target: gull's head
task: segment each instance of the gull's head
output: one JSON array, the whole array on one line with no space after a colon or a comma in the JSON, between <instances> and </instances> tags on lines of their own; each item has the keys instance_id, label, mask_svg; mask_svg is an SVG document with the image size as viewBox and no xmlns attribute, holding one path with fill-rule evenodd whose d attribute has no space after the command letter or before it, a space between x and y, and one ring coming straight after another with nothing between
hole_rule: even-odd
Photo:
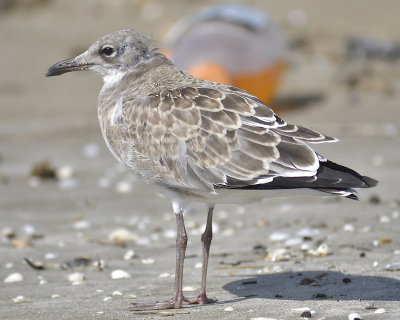
<instances>
[{"instance_id":1,"label":"gull's head","mask_svg":"<svg viewBox=\"0 0 400 320\"><path fill-rule=\"evenodd\" d=\"M152 52L149 48L150 40L135 30L120 30L105 36L94 43L88 50L74 58L61 61L55 64L48 69L46 76L55 76L72 71L91 70L101 75L107 83L107 78L113 78L126 73L128 70L144 60L152 58Z\"/></svg>"}]
</instances>

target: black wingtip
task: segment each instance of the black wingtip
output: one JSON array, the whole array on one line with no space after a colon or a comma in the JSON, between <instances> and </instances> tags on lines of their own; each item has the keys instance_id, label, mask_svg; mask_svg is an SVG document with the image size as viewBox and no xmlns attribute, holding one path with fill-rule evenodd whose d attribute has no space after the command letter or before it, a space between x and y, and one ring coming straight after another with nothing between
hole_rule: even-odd
<instances>
[{"instance_id":1,"label":"black wingtip","mask_svg":"<svg viewBox=\"0 0 400 320\"><path fill-rule=\"evenodd\" d=\"M375 187L378 183L378 181L372 178L366 176L362 176L362 179L366 185L365 187Z\"/></svg>"},{"instance_id":2,"label":"black wingtip","mask_svg":"<svg viewBox=\"0 0 400 320\"><path fill-rule=\"evenodd\" d=\"M358 196L354 194L349 194L351 195L347 195L346 198L347 198L358 201L359 200Z\"/></svg>"}]
</instances>

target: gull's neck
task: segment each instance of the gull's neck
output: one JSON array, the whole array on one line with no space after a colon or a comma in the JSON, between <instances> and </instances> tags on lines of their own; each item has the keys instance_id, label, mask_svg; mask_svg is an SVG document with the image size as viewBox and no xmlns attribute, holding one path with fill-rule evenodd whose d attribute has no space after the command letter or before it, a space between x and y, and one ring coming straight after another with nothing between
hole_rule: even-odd
<instances>
[{"instance_id":1,"label":"gull's neck","mask_svg":"<svg viewBox=\"0 0 400 320\"><path fill-rule=\"evenodd\" d=\"M103 80L105 88L106 87L110 87L114 85L120 81L126 74L127 73L126 70L119 70L117 69L110 72L103 76Z\"/></svg>"}]
</instances>

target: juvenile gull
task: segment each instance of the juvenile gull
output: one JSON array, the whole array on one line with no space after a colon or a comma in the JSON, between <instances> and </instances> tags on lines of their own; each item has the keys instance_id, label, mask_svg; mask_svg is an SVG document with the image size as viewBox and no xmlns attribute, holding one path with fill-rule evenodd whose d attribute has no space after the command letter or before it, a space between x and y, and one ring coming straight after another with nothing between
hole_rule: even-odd
<instances>
[{"instance_id":1,"label":"juvenile gull","mask_svg":"<svg viewBox=\"0 0 400 320\"><path fill-rule=\"evenodd\" d=\"M207 303L206 286L207 267L212 236L212 219L214 204L219 203L240 203L260 200L276 192L310 189L329 194L358 199L353 188L368 188L376 185L377 181L328 160L314 151L308 144L333 142L337 140L301 126L288 124L256 97L238 88L198 79L177 68L164 56L148 48L151 44L146 37L134 30L121 30L105 36L93 44L88 50L77 57L59 62L49 68L45 76L53 76L72 71L92 70L102 75L104 82L98 101L98 114L103 135L107 145L115 157L136 175L171 198L177 224L175 289L171 302L136 305L133 310L180 308L182 304ZM182 211L190 201L199 201L208 205L208 216L205 230L201 237L203 252L203 262L201 286L199 297L189 300L184 297L182 291L183 266L187 240Z\"/></svg>"}]
</instances>

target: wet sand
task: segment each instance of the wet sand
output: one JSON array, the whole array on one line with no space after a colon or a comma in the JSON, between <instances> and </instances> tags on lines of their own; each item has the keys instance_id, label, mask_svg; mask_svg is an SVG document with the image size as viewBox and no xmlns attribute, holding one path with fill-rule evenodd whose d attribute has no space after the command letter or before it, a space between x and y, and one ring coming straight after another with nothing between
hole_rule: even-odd
<instances>
[{"instance_id":1,"label":"wet sand","mask_svg":"<svg viewBox=\"0 0 400 320\"><path fill-rule=\"evenodd\" d=\"M0 319L157 319L170 315L177 319L250 319L254 318L297 319L309 307L313 319L347 319L349 314L358 313L364 319L400 319L400 229L398 181L400 177L399 148L399 60L374 59L353 63L345 59L346 40L352 36L368 36L400 41L397 16L399 5L394 1L385 1L385 6L373 1L336 2L304 1L293 3L273 1L251 1L254 6L264 9L280 24L291 43L301 40L306 43L291 52L291 67L282 86L282 95L318 92L324 94L324 101L282 114L284 120L313 128L340 139L339 143L316 146L317 150L328 158L379 180L379 187L359 191L360 201L310 196L268 199L262 203L242 206L217 206L215 216L215 228L208 279L209 297L218 301L208 306L192 306L169 312L133 313L129 311L130 303L164 301L172 295L175 254L175 221L169 202L119 167L103 143L98 123L96 105L102 79L91 73L72 74L47 80L43 75L51 64L85 50L98 36L123 28L135 28L160 40L166 28L182 15L203 6L199 1L175 1L167 5L160 1L120 1L110 4L106 1L20 1L21 5L0 14L1 59L0 86L0 226L2 239L0 243ZM185 216L189 237L184 283L187 296L195 296L199 288L201 252L200 235L206 216L201 205ZM62 176L61 180L40 181L30 176L32 166L46 159ZM307 24L299 28L291 27L287 17L296 8L307 17ZM110 234L121 228L127 228L129 241L110 240ZM130 275L129 279L111 279L111 272L124 269ZM68 278L73 273L83 273L84 280L73 285ZM23 281L6 283L4 279L14 273L22 274ZM74 260L83 257L90 260L85 267ZM36 269L26 263L23 258L31 259Z\"/></svg>"}]
</instances>

